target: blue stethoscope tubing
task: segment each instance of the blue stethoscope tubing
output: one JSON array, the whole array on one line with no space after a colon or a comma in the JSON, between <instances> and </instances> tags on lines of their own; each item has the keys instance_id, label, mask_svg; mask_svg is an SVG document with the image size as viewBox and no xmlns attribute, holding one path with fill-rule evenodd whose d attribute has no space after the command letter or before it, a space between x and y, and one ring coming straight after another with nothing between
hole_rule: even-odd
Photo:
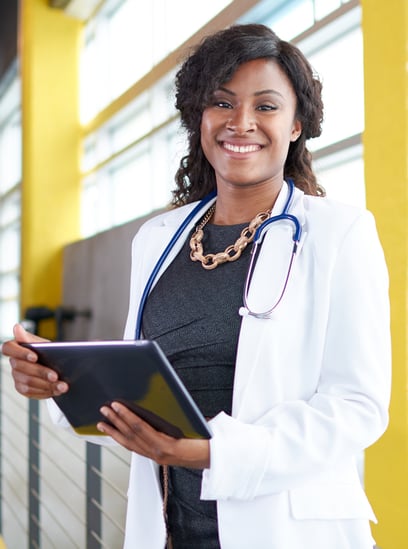
<instances>
[{"instance_id":1,"label":"blue stethoscope tubing","mask_svg":"<svg viewBox=\"0 0 408 549\"><path fill-rule=\"evenodd\" d=\"M216 191L212 191L201 200L186 217L181 224L164 250L153 269L147 282L141 298L136 322L135 335L135 339L140 339L141 335L142 320L143 314L147 299L156 278L163 264L178 240L194 218L201 209L216 196Z\"/></svg>"},{"instance_id":2,"label":"blue stethoscope tubing","mask_svg":"<svg viewBox=\"0 0 408 549\"><path fill-rule=\"evenodd\" d=\"M240 314L245 315L251 315L260 318L269 318L270 313L274 310L281 300L286 289L290 271L297 248L299 242L301 237L302 230L300 222L295 216L288 213L294 193L294 184L292 180L288 178L288 196L284 207L281 214L271 217L262 223L255 233L251 252L252 256L245 285L244 298L244 306L240 310ZM292 223L294 228L292 237L294 244L288 273L282 293L273 308L263 313L255 313L250 310L247 304L247 297L253 264L256 256L256 252L262 241L264 236L271 224L281 220L286 220ZM201 200L186 217L180 225L158 260L150 275L142 294L136 321L135 335L135 339L140 339L141 335L142 321L143 314L147 299L156 278L163 264L176 243L194 218L201 209L217 195L215 190Z\"/></svg>"}]
</instances>

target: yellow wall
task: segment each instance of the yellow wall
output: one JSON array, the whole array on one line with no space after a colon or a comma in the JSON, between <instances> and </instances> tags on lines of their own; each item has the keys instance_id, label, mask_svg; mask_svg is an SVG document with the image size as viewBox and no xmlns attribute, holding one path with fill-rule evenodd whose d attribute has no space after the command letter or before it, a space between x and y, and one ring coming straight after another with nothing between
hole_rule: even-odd
<instances>
[{"instance_id":1,"label":"yellow wall","mask_svg":"<svg viewBox=\"0 0 408 549\"><path fill-rule=\"evenodd\" d=\"M408 549L408 477L407 342L408 208L408 6L407 0L362 0L365 73L365 105L366 127L364 134L365 167L368 208L375 214L390 273L391 318L393 343L393 382L390 425L388 430L381 440L366 452L366 487L380 522L374 529L375 538L381 549Z\"/></svg>"},{"instance_id":2,"label":"yellow wall","mask_svg":"<svg viewBox=\"0 0 408 549\"><path fill-rule=\"evenodd\" d=\"M22 234L22 266L21 299L22 313L27 306L45 305L53 308L61 303L62 251L63 245L79 237L79 144L80 134L78 110L78 58L81 24L59 10L48 7L48 0L22 0L20 19L21 28L20 41L22 84L23 171ZM43 335L53 336L51 332Z\"/></svg>"}]
</instances>

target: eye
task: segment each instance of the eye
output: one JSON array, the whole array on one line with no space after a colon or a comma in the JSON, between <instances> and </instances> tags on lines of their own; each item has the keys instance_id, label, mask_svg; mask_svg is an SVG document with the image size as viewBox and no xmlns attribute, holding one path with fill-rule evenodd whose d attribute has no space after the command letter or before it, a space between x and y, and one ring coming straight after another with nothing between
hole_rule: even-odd
<instances>
[{"instance_id":1,"label":"eye","mask_svg":"<svg viewBox=\"0 0 408 549\"><path fill-rule=\"evenodd\" d=\"M263 104L256 107L257 110L266 112L279 110L278 109L277 105Z\"/></svg>"},{"instance_id":2,"label":"eye","mask_svg":"<svg viewBox=\"0 0 408 549\"><path fill-rule=\"evenodd\" d=\"M213 106L224 109L231 109L232 107L232 106L229 102L222 100L214 100L213 105Z\"/></svg>"}]
</instances>

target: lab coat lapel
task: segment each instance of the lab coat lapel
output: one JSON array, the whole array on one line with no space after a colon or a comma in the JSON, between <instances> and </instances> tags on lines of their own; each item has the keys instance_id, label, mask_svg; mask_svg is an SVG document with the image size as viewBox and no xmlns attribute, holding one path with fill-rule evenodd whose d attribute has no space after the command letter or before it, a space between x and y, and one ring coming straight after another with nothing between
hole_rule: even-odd
<instances>
[{"instance_id":1,"label":"lab coat lapel","mask_svg":"<svg viewBox=\"0 0 408 549\"><path fill-rule=\"evenodd\" d=\"M255 312L264 312L270 310L280 299L288 273L293 249L293 236L294 224L288 220L280 220L270 224L259 251L249 288L247 299L249 309ZM303 193L295 188L294 193L289 210L299 221L302 227L302 237L298 247L298 255L305 237L303 198ZM288 192L285 185L278 197L272 212L272 217L277 216L282 213ZM274 312L274 316L279 316L279 306Z\"/></svg>"},{"instance_id":2,"label":"lab coat lapel","mask_svg":"<svg viewBox=\"0 0 408 549\"><path fill-rule=\"evenodd\" d=\"M272 223L264 238L256 263L249 288L247 299L247 305L250 310L254 312L264 312L273 308L278 301L284 288L292 254L293 245L292 234L292 224L286 220ZM277 308L274 314L279 315L279 309Z\"/></svg>"},{"instance_id":3,"label":"lab coat lapel","mask_svg":"<svg viewBox=\"0 0 408 549\"><path fill-rule=\"evenodd\" d=\"M192 212L197 203L193 203L184 207L174 210L172 216L168 216L163 217L163 224L151 228L149 235L149 240L148 245L151 251L148 255L150 264L145 266L146 280L154 268L158 259L162 254L187 216ZM186 238L189 233L215 200L214 198L200 209L192 219L178 239L171 248L171 250L159 271L156 277L152 289L160 277L182 248Z\"/></svg>"},{"instance_id":4,"label":"lab coat lapel","mask_svg":"<svg viewBox=\"0 0 408 549\"><path fill-rule=\"evenodd\" d=\"M273 224L270 230L266 234L254 270L247 299L250 310L263 312L271 308L279 298L284 285L293 244L292 235L292 224L280 221ZM259 319L252 316L243 316L238 345L234 387L233 416L238 417L246 417L245 402L255 402L253 397L250 392L257 389L252 384L253 372L260 368L268 368L265 345L270 345L270 339L274 329L280 321L280 312L284 304L286 292L281 302L273 313L271 319ZM292 274L297 267L297 263L306 235L305 217L302 192L295 188L290 213L297 217L302 227L302 235L288 284L288 291L293 278ZM278 209L273 211L273 215L278 215L282 210L282 206L277 204Z\"/></svg>"}]
</instances>

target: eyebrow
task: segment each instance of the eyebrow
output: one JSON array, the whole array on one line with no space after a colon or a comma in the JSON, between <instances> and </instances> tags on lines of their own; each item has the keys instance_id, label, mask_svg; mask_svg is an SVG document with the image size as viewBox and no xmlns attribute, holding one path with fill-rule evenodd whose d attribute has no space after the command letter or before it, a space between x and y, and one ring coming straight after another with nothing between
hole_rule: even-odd
<instances>
[{"instance_id":1,"label":"eyebrow","mask_svg":"<svg viewBox=\"0 0 408 549\"><path fill-rule=\"evenodd\" d=\"M263 95L268 94L276 95L283 98L282 94L276 90L272 89L268 89L264 90L258 91L254 93L254 96L259 96ZM236 94L232 91L227 88L220 86L217 91L216 89L215 93L218 91L222 91L229 94L229 95L236 96Z\"/></svg>"}]
</instances>

